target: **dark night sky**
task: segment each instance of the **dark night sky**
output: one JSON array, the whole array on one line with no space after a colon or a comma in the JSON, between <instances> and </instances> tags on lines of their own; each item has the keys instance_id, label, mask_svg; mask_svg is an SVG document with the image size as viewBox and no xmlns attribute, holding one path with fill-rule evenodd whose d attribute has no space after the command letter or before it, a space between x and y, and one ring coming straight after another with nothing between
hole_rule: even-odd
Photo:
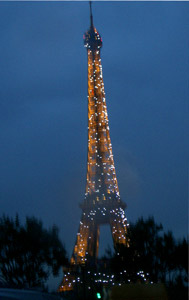
<instances>
[{"instance_id":1,"label":"dark night sky","mask_svg":"<svg viewBox=\"0 0 189 300\"><path fill-rule=\"evenodd\" d=\"M60 229L60 235L70 255L74 244L81 214L78 204L83 200L85 185L87 149L87 56L82 37L84 32L89 28L89 7L87 2L0 2L0 165L0 212L13 216L18 212L23 221L26 215L35 216L43 220L46 227L55 223ZM99 2L93 4L94 23L103 38L102 62L106 96L110 125L110 130L116 169L121 197L128 205L126 212L129 221L134 221L139 217L153 215L157 222L161 222L166 230L171 229L177 238L187 236L187 183L188 143L187 124L188 112L189 28L189 2Z\"/></svg>"}]
</instances>

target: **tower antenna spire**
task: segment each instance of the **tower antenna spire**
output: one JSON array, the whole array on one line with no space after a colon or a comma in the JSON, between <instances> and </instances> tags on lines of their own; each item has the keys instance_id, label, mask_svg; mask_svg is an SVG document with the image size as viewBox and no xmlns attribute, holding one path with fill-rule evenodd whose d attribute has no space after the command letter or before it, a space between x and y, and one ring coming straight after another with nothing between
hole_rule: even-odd
<instances>
[{"instance_id":1,"label":"tower antenna spire","mask_svg":"<svg viewBox=\"0 0 189 300\"><path fill-rule=\"evenodd\" d=\"M90 11L90 24L92 28L93 26L93 21L92 8L92 1L91 0L89 1Z\"/></svg>"}]
</instances>

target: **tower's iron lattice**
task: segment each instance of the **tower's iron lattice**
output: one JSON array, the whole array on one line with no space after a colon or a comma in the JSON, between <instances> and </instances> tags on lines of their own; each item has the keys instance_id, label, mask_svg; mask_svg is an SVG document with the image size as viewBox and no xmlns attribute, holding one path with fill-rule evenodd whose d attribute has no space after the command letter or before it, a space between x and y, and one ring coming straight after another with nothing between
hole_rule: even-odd
<instances>
[{"instance_id":1,"label":"tower's iron lattice","mask_svg":"<svg viewBox=\"0 0 189 300\"><path fill-rule=\"evenodd\" d=\"M58 291L67 291L72 290L75 282L72 271L75 267L92 262L94 263L98 255L100 225L105 224L110 224L114 245L119 244L127 244L126 234L127 230L127 221L124 210L125 205L120 198L112 151L112 146L110 138L109 126L106 102L104 88L100 51L102 44L102 40L99 34L93 24L93 17L90 5L90 29L84 35L84 45L87 49L88 63L88 146L87 175L85 197L83 202L80 206L82 210L82 214L74 248L70 263L71 267L70 271L64 277Z\"/></svg>"}]
</instances>

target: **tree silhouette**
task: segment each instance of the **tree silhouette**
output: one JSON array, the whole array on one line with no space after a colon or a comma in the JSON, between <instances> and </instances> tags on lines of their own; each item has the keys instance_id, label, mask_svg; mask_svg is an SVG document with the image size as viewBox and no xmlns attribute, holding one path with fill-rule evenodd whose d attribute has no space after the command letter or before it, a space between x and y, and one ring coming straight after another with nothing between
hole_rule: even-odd
<instances>
[{"instance_id":1,"label":"tree silhouette","mask_svg":"<svg viewBox=\"0 0 189 300\"><path fill-rule=\"evenodd\" d=\"M183 240L179 241L176 246L175 253L175 263L177 267L179 274L177 274L176 280L180 282L182 284L188 284L188 244L186 239L184 237Z\"/></svg>"},{"instance_id":2,"label":"tree silhouette","mask_svg":"<svg viewBox=\"0 0 189 300\"><path fill-rule=\"evenodd\" d=\"M6 216L0 218L0 280L9 286L22 288L27 287L29 288L39 286L43 286L50 274L57 276L61 266L67 264L66 251L58 236L58 228L54 226L48 230L44 228L42 222L33 217L27 217L24 225L21 225L18 214L14 220Z\"/></svg>"},{"instance_id":3,"label":"tree silhouette","mask_svg":"<svg viewBox=\"0 0 189 300\"><path fill-rule=\"evenodd\" d=\"M115 272L118 281L123 270L126 270L124 277L126 280L129 279L133 282L137 282L140 278L140 281L144 281L144 275L140 276L140 273L145 274L145 281L146 278L152 282L156 282L160 281L163 282L176 283L176 281L183 284L187 282L187 269L188 271L187 258L188 244L186 239L177 242L173 236L172 232L163 233L163 228L162 224L156 224L153 217L149 217L146 221L142 218L138 219L136 223L131 223L128 229L127 238L129 241L129 247L122 245L116 245L114 254L111 259L111 267L113 272Z\"/></svg>"}]
</instances>

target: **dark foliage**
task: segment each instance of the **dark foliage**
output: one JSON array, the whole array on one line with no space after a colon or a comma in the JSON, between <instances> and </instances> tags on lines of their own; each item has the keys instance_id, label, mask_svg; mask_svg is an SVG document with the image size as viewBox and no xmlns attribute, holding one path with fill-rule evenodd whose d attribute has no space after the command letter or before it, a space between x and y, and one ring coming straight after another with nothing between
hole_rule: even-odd
<instances>
[{"instance_id":1,"label":"dark foliage","mask_svg":"<svg viewBox=\"0 0 189 300\"><path fill-rule=\"evenodd\" d=\"M171 232L165 233L163 231L163 225L155 223L154 218L151 217L146 220L141 218L135 223L130 224L127 237L129 241L129 247L122 245L116 245L115 253L111 259L111 266L113 273L114 271L118 278L121 271L126 270L125 279L129 279L133 282L142 281L158 282L160 281L165 283L185 285L187 282L188 260L187 258L188 254L188 244L186 240L176 241ZM140 274L146 274L144 276Z\"/></svg>"},{"instance_id":2,"label":"dark foliage","mask_svg":"<svg viewBox=\"0 0 189 300\"><path fill-rule=\"evenodd\" d=\"M48 230L44 228L42 222L33 217L27 217L24 225L21 225L18 215L14 220L8 217L4 216L0 220L0 281L5 284L12 287L27 288L43 286L50 274L58 275L61 266L67 264L66 251L58 236L58 230L56 226L54 226Z\"/></svg>"}]
</instances>

